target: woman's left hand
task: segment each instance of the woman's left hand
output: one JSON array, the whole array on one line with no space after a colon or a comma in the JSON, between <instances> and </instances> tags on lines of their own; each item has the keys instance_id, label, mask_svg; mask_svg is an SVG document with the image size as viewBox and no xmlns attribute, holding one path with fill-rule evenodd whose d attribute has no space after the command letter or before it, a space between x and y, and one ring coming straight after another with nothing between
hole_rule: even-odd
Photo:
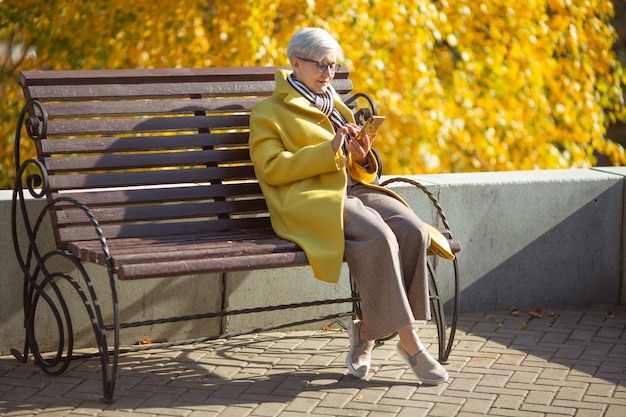
<instances>
[{"instance_id":1,"label":"woman's left hand","mask_svg":"<svg viewBox=\"0 0 626 417\"><path fill-rule=\"evenodd\" d=\"M352 137L348 143L348 149L351 155L353 160L361 165L366 164L368 159L367 156L371 149L371 146L376 136L376 132L371 137L364 132L364 135L361 136L360 140L357 140L356 137Z\"/></svg>"}]
</instances>

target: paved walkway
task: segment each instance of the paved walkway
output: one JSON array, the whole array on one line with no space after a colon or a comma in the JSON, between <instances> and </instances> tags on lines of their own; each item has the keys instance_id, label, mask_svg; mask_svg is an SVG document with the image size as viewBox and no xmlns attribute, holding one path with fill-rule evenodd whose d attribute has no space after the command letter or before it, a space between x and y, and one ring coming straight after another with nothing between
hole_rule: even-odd
<instances>
[{"instance_id":1,"label":"paved walkway","mask_svg":"<svg viewBox=\"0 0 626 417\"><path fill-rule=\"evenodd\" d=\"M512 315L509 311L463 314L449 365L450 381L438 387L420 386L395 353L395 340L375 349L372 371L365 380L358 380L348 374L344 364L348 335L334 324L329 331L286 332L256 335L191 346L131 353L122 357L114 404L105 406L98 401L101 387L98 361L94 359L76 361L67 373L59 377L49 377L32 364L19 364L11 357L0 357L0 414L4 416L154 416L223 417L270 416L293 417L316 416L408 417L431 416L531 416L626 417L626 306L595 306ZM430 350L435 353L433 324L420 329L421 340L431 343Z\"/></svg>"}]
</instances>

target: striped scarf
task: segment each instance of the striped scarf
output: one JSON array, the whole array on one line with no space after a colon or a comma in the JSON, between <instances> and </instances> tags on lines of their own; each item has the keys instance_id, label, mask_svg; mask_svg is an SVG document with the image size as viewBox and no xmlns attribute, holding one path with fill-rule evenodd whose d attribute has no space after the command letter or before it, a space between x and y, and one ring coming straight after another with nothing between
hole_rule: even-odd
<instances>
[{"instance_id":1,"label":"striped scarf","mask_svg":"<svg viewBox=\"0 0 626 417\"><path fill-rule=\"evenodd\" d=\"M323 94L316 94L301 82L294 78L292 73L287 78L290 85L294 88L328 117L332 123L335 130L347 124L346 120L334 106L334 101L330 88Z\"/></svg>"}]
</instances>

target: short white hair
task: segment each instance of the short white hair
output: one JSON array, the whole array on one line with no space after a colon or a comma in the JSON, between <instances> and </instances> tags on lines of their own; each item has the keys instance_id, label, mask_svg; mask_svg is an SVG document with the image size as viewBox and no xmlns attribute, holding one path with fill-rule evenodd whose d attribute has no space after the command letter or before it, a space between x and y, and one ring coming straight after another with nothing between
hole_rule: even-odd
<instances>
[{"instance_id":1,"label":"short white hair","mask_svg":"<svg viewBox=\"0 0 626 417\"><path fill-rule=\"evenodd\" d=\"M287 49L287 54L290 61L296 58L301 57L316 60L318 61L329 53L335 53L339 59L342 52L340 45L326 30L319 28L304 28L295 33L290 40Z\"/></svg>"}]
</instances>

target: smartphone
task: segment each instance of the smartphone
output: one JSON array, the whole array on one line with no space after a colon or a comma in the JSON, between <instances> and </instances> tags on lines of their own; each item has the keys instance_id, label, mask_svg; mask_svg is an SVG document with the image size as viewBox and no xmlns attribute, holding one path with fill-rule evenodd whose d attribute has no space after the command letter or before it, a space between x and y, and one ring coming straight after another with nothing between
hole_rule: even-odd
<instances>
[{"instance_id":1,"label":"smartphone","mask_svg":"<svg viewBox=\"0 0 626 417\"><path fill-rule=\"evenodd\" d=\"M372 136L378 129L385 119L385 116L376 116L374 115L367 119L365 124L354 139L360 140L365 132L368 136Z\"/></svg>"}]
</instances>

